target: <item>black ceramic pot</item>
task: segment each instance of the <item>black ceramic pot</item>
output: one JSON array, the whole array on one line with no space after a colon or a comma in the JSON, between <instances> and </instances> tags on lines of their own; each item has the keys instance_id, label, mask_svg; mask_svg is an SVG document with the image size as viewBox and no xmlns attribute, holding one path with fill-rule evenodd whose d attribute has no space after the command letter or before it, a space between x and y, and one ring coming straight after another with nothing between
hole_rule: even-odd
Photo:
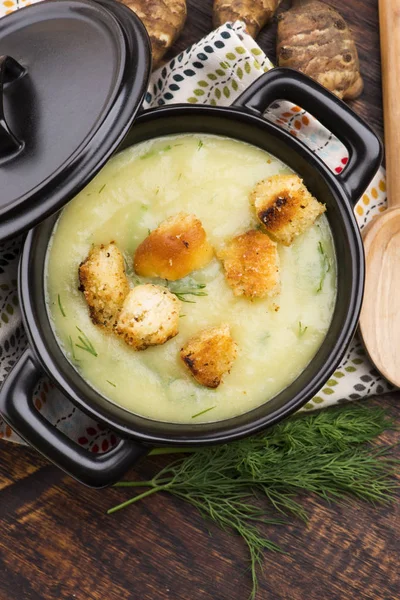
<instances>
[{"instance_id":1,"label":"black ceramic pot","mask_svg":"<svg viewBox=\"0 0 400 600\"><path fill-rule=\"evenodd\" d=\"M20 300L29 346L3 385L0 396L0 410L6 420L26 441L75 478L91 486L101 487L117 481L136 459L154 445L191 446L226 442L258 432L282 419L301 407L315 395L338 366L356 329L363 295L364 263L362 240L353 214L353 207L378 169L381 159L381 144L369 127L344 104L320 86L301 74L285 69L274 69L261 77L229 108L180 105L159 108L148 111L138 118L121 148L159 136L191 132L217 134L248 142L269 152L285 163L301 176L312 193L327 206L327 214L334 239L338 267L337 298L331 325L323 343L308 367L292 384L267 403L241 416L210 424L172 424L146 419L113 404L91 387L75 370L61 351L51 327L45 304L44 289L44 270L47 247L57 216L52 216L28 233L21 258L19 277ZM94 455L79 447L48 422L34 407L32 397L34 386L43 373L47 374L59 389L76 405L92 417L106 424L120 435L121 440L115 448L103 455ZM313 114L343 142L350 152L349 163L341 174L335 175L307 148L297 139L262 117L264 110L277 99L290 100Z\"/></svg>"}]
</instances>

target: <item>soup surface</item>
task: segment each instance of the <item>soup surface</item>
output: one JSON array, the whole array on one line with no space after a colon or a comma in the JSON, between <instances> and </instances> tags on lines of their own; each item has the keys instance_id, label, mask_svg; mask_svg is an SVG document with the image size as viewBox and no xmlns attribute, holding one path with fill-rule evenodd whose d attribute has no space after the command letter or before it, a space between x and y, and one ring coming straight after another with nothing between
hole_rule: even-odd
<instances>
[{"instance_id":1,"label":"soup surface","mask_svg":"<svg viewBox=\"0 0 400 600\"><path fill-rule=\"evenodd\" d=\"M112 402L145 417L169 422L190 423L217 421L244 413L269 400L296 379L316 353L324 338L330 323L336 296L336 267L333 242L327 220L324 215L289 247L278 244L281 273L281 293L273 299L251 299L235 296L226 282L221 262L215 258L204 268L177 282L170 289L193 289L198 284L205 284L203 296L186 295L181 307L178 335L165 344L138 351L93 324L83 294L79 291L78 268L94 244L106 244L114 240L124 255L131 287L149 281L136 275L132 268L133 254L143 239L165 219L182 211L196 215L201 221L211 244L218 250L228 238L257 227L258 221L249 200L249 193L257 182L274 174L291 172L285 165L264 151L240 141L209 135L182 135L174 137L165 137L139 144L122 152L111 160L92 182L64 209L56 225L49 247L47 259L47 305L54 331L68 359L89 383ZM179 350L189 338L203 329L227 322L238 347L238 354L231 371L216 390L198 385L179 358ZM164 286L166 281L151 280Z\"/></svg>"}]
</instances>

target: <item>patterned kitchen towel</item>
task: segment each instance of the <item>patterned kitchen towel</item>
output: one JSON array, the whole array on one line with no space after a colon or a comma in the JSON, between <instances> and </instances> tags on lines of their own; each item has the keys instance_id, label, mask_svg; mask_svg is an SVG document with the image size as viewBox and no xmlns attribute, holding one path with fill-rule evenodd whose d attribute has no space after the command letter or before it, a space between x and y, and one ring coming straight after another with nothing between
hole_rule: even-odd
<instances>
[{"instance_id":1,"label":"patterned kitchen towel","mask_svg":"<svg viewBox=\"0 0 400 600\"><path fill-rule=\"evenodd\" d=\"M145 101L145 108L171 103L184 102L229 106L249 84L273 66L258 45L244 30L243 24L239 23L227 24L212 32L199 42L180 54L152 75ZM16 286L17 264L21 243L19 238L0 245L0 384L26 347L26 339L21 322ZM359 340L356 336L341 365L317 396L306 405L306 410L383 393L391 389L388 383L380 377L367 360ZM47 418L78 443L94 452L102 452L116 444L116 437L100 424L94 422L81 412L58 392L47 379L43 378L36 389L34 400L37 408ZM302 140L329 165L334 172L340 173L347 163L348 155L343 145L311 116L299 107L285 102L278 102L266 112L266 118L274 121ZM375 215L386 209L385 172L381 169L358 203L355 214L361 228ZM0 10L0 16L29 3L22 0L3 0ZM12 441L21 441L0 418L0 437Z\"/></svg>"}]
</instances>

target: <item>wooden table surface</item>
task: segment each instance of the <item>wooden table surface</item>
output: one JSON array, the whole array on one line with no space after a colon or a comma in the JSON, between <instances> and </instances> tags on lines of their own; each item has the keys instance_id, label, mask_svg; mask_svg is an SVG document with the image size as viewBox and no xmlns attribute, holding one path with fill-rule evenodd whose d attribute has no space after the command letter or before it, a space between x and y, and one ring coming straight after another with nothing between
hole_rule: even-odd
<instances>
[{"instance_id":1,"label":"wooden table surface","mask_svg":"<svg viewBox=\"0 0 400 600\"><path fill-rule=\"evenodd\" d=\"M249 590L249 575L245 571L247 554L240 540L211 526L211 532L195 510L168 496L154 496L141 504L110 516L105 515L106 509L128 497L127 491L112 489L97 491L87 489L67 477L32 450L2 441L0 471L0 600L51 600L55 599L102 600L246 600ZM359 503L332 507L314 498L304 500L311 516L308 528L299 523L270 530L271 537L287 550L288 555L266 554L264 573L260 577L259 599L269 600L398 600L400 596L400 504L375 509ZM382 121L377 0L331 0L330 4L340 9L353 28L358 45L365 88L362 98L354 103L355 110L365 117L382 135ZM211 30L211 0L189 0L187 25L174 50L179 51ZM274 25L258 37L261 46L273 59L275 29ZM398 417L399 395L394 394L378 400ZM136 472L143 477L153 469L157 460L143 461Z\"/></svg>"}]
</instances>

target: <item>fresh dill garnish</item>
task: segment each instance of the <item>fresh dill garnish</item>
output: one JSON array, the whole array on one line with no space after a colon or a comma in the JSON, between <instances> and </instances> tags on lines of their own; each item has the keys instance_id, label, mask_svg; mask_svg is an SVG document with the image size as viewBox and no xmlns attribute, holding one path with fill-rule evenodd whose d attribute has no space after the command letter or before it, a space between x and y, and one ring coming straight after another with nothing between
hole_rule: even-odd
<instances>
[{"instance_id":1,"label":"fresh dill garnish","mask_svg":"<svg viewBox=\"0 0 400 600\"><path fill-rule=\"evenodd\" d=\"M264 550L283 551L278 545L267 537L260 525L274 526L290 522L290 518L298 518L307 523L308 515L301 501L305 493L314 494L332 503L349 497L374 503L387 503L394 500L394 493L399 486L394 477L400 461L388 456L391 447L374 447L369 444L385 431L396 428L396 424L381 408L356 405L350 405L292 417L270 428L267 433L227 444L199 449L170 448L170 454L187 451L188 456L176 457L149 481L124 481L115 485L128 488L145 488L143 492L110 509L108 513L112 513L160 491L167 492L195 506L204 517L213 521L224 530L231 530L241 536L248 546L253 587L249 598L255 599L257 588L257 567L261 566ZM154 449L150 454L167 454L168 448Z\"/></svg>"},{"instance_id":2,"label":"fresh dill garnish","mask_svg":"<svg viewBox=\"0 0 400 600\"><path fill-rule=\"evenodd\" d=\"M93 345L89 339L83 331L77 326L76 325L76 329L83 335L77 337L81 343L81 345L75 343L75 346L91 354L96 357L98 356L98 355Z\"/></svg>"},{"instance_id":3,"label":"fresh dill garnish","mask_svg":"<svg viewBox=\"0 0 400 600\"><path fill-rule=\"evenodd\" d=\"M210 407L193 415L192 416L191 418L193 419L205 414L212 410L216 408L216 406L211 406L213 407Z\"/></svg>"},{"instance_id":4,"label":"fresh dill garnish","mask_svg":"<svg viewBox=\"0 0 400 600\"><path fill-rule=\"evenodd\" d=\"M152 234L151 233L151 231L149 227L148 229L148 235Z\"/></svg>"},{"instance_id":5,"label":"fresh dill garnish","mask_svg":"<svg viewBox=\"0 0 400 600\"><path fill-rule=\"evenodd\" d=\"M180 173L179 173L178 178L177 177L178 181L183 177L181 176L184 174Z\"/></svg>"},{"instance_id":6,"label":"fresh dill garnish","mask_svg":"<svg viewBox=\"0 0 400 600\"><path fill-rule=\"evenodd\" d=\"M155 195L158 195L160 190L160 188L158 185L155 191Z\"/></svg>"},{"instance_id":7,"label":"fresh dill garnish","mask_svg":"<svg viewBox=\"0 0 400 600\"><path fill-rule=\"evenodd\" d=\"M200 150L203 146L204 145L202 141L203 140L199 140L197 149Z\"/></svg>"},{"instance_id":8,"label":"fresh dill garnish","mask_svg":"<svg viewBox=\"0 0 400 600\"><path fill-rule=\"evenodd\" d=\"M66 317L66 314L62 305L60 294L58 294L58 305L61 313L63 317Z\"/></svg>"},{"instance_id":9,"label":"fresh dill garnish","mask_svg":"<svg viewBox=\"0 0 400 600\"><path fill-rule=\"evenodd\" d=\"M72 357L75 362L79 362L79 359L76 357L75 353L74 346L71 335L69 337L69 342L70 344Z\"/></svg>"},{"instance_id":10,"label":"fresh dill garnish","mask_svg":"<svg viewBox=\"0 0 400 600\"><path fill-rule=\"evenodd\" d=\"M271 336L270 332L267 331L267 332L262 333L259 338L260 342L266 342Z\"/></svg>"},{"instance_id":11,"label":"fresh dill garnish","mask_svg":"<svg viewBox=\"0 0 400 600\"><path fill-rule=\"evenodd\" d=\"M106 380L107 382L108 383L112 386L116 388L117 387L116 384L108 380Z\"/></svg>"},{"instance_id":12,"label":"fresh dill garnish","mask_svg":"<svg viewBox=\"0 0 400 600\"><path fill-rule=\"evenodd\" d=\"M172 293L177 296L177 298L183 302L190 303L195 303L195 301L187 299L186 296L190 295L200 297L204 296L208 296L207 292L203 291L206 287L206 284L202 283L199 284L195 283L192 284L192 287L188 288L175 289L171 283L167 281L167 286Z\"/></svg>"},{"instance_id":13,"label":"fresh dill garnish","mask_svg":"<svg viewBox=\"0 0 400 600\"><path fill-rule=\"evenodd\" d=\"M180 301L188 303L196 303L196 301L192 300L188 300L182 293L176 292L172 292Z\"/></svg>"},{"instance_id":14,"label":"fresh dill garnish","mask_svg":"<svg viewBox=\"0 0 400 600\"><path fill-rule=\"evenodd\" d=\"M323 246L321 241L319 241L318 246L318 251L320 255L321 269L321 273L319 285L315 293L321 292L323 287L326 275L330 270L330 266L331 267L329 258L326 253Z\"/></svg>"},{"instance_id":15,"label":"fresh dill garnish","mask_svg":"<svg viewBox=\"0 0 400 600\"><path fill-rule=\"evenodd\" d=\"M153 149L146 153L141 156L140 155L140 160L143 160L164 152L166 152L172 149L172 145L168 145L163 148L159 150Z\"/></svg>"},{"instance_id":16,"label":"fresh dill garnish","mask_svg":"<svg viewBox=\"0 0 400 600\"><path fill-rule=\"evenodd\" d=\"M156 153L155 149L150 151L140 156L140 160L143 160L151 157L155 155Z\"/></svg>"},{"instance_id":17,"label":"fresh dill garnish","mask_svg":"<svg viewBox=\"0 0 400 600\"><path fill-rule=\"evenodd\" d=\"M106 184L105 184L100 188L98 193L100 194L104 189L106 186Z\"/></svg>"},{"instance_id":18,"label":"fresh dill garnish","mask_svg":"<svg viewBox=\"0 0 400 600\"><path fill-rule=\"evenodd\" d=\"M146 211L148 211L149 207L147 205L143 204L141 204L141 210Z\"/></svg>"},{"instance_id":19,"label":"fresh dill garnish","mask_svg":"<svg viewBox=\"0 0 400 600\"><path fill-rule=\"evenodd\" d=\"M134 273L132 264L129 260L129 263L128 260L126 256L124 254L123 256L125 267L126 274L130 277L134 278Z\"/></svg>"},{"instance_id":20,"label":"fresh dill garnish","mask_svg":"<svg viewBox=\"0 0 400 600\"><path fill-rule=\"evenodd\" d=\"M188 316L186 314L183 314L179 315L179 318L182 318Z\"/></svg>"},{"instance_id":21,"label":"fresh dill garnish","mask_svg":"<svg viewBox=\"0 0 400 600\"><path fill-rule=\"evenodd\" d=\"M298 323L298 337L302 337L306 332L308 328L308 326L303 326L302 322L300 320Z\"/></svg>"}]
</instances>

